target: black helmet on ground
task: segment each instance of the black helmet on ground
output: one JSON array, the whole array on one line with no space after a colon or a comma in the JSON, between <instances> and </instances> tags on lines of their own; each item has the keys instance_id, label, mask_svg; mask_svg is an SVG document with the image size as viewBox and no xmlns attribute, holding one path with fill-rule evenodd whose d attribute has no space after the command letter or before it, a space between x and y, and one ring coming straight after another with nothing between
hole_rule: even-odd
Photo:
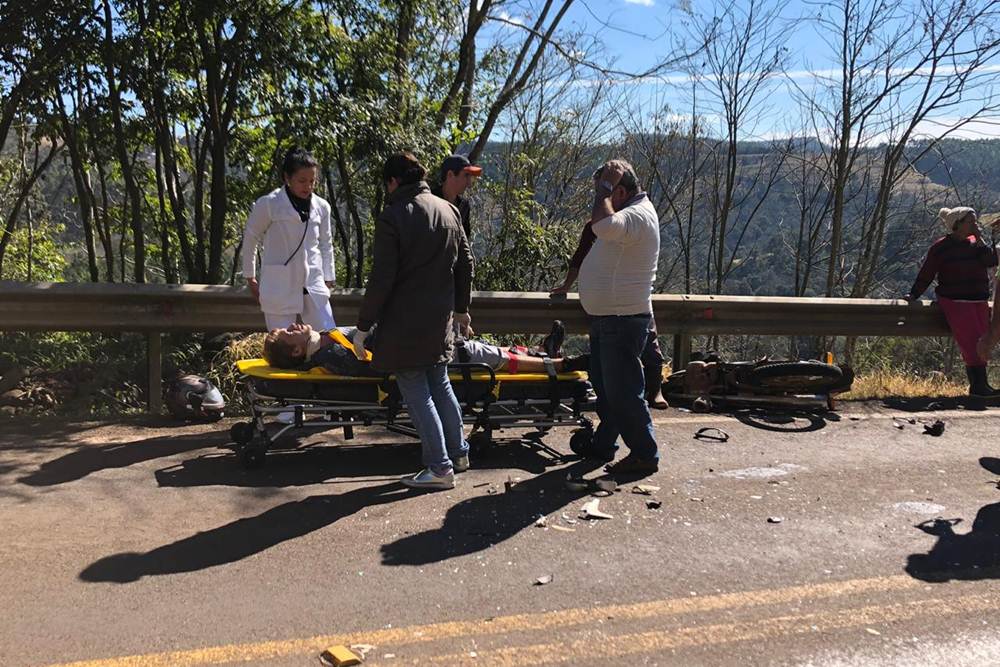
<instances>
[{"instance_id":1,"label":"black helmet on ground","mask_svg":"<svg viewBox=\"0 0 1000 667\"><path fill-rule=\"evenodd\" d=\"M197 420L212 421L222 418L225 406L225 401L220 391L206 378L193 375L183 375L172 381L167 392L166 403L171 415L178 420Z\"/></svg>"}]
</instances>

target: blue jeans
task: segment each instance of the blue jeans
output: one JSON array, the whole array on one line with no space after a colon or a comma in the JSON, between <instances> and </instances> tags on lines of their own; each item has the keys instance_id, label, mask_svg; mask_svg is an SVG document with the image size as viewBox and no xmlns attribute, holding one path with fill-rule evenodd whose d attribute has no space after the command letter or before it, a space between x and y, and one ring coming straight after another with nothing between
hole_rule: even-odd
<instances>
[{"instance_id":1,"label":"blue jeans","mask_svg":"<svg viewBox=\"0 0 1000 667\"><path fill-rule=\"evenodd\" d=\"M641 356L651 334L651 316L647 314L624 316L602 316L592 318L589 332L591 353L589 376L597 396L597 411L600 421L593 440L594 453L611 460L617 448L619 434L631 453L643 460L658 459L657 444L653 435L652 421L645 397L644 371Z\"/></svg>"},{"instance_id":2,"label":"blue jeans","mask_svg":"<svg viewBox=\"0 0 1000 667\"><path fill-rule=\"evenodd\" d=\"M396 381L422 444L422 457L424 465L437 474L444 474L452 470L452 458L467 455L469 447L464 437L461 409L452 389L447 373L447 364L439 364L429 368L395 373Z\"/></svg>"}]
</instances>

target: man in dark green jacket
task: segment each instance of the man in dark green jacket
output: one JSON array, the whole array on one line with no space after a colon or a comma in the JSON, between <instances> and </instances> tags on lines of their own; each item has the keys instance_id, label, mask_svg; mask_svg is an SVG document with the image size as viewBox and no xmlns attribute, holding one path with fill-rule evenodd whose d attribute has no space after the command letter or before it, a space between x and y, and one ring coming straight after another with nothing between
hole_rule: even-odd
<instances>
[{"instance_id":1,"label":"man in dark green jacket","mask_svg":"<svg viewBox=\"0 0 1000 667\"><path fill-rule=\"evenodd\" d=\"M359 359L365 356L365 340L375 323L379 326L371 348L374 356L372 367L379 372L393 372L422 443L425 469L402 480L405 485L419 488L442 489L454 488L454 473L468 469L468 445L463 436L461 410L447 376L447 363L451 356L454 336L453 321L466 336L471 333L470 303L473 259L457 208L433 194L424 180L427 171L411 153L397 153L389 158L382 169L388 197L385 208L376 222L371 270L353 344Z\"/></svg>"}]
</instances>

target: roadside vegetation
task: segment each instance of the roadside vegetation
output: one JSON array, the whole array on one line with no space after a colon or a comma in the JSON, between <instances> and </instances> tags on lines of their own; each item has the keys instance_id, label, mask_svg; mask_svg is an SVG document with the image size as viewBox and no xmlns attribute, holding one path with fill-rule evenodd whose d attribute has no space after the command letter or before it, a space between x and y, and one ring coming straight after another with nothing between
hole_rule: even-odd
<instances>
[{"instance_id":1,"label":"roadside vegetation","mask_svg":"<svg viewBox=\"0 0 1000 667\"><path fill-rule=\"evenodd\" d=\"M994 0L838 0L793 17L778 0L710 4L658 3L663 32L630 35L636 48L656 55L641 70L610 57L603 36L615 29L614 18L589 31L571 17L593 9L576 0L446 0L430 3L353 0L262 0L226 3L136 0L56 0L6 3L0 36L0 280L242 284L237 272L244 220L254 200L278 184L277 159L293 143L309 147L322 164L318 192L332 203L337 282L341 287L363 287L369 266L374 218L384 202L377 172L388 153L406 146L432 167L452 151L467 153L486 170L472 192L476 289L543 292L561 280L586 215L594 167L612 154L632 161L660 215L662 248L656 288L658 292L837 297L894 297L906 291L930 242L939 234L935 210L962 202L985 213L1000 211L1000 139L967 140L964 130L995 118L1000 106L995 84L1000 50L1000 8ZM140 409L145 368L142 340L130 335L0 333L0 367L32 369L12 407L97 414ZM720 348L730 358L836 356L873 381L871 391L922 391L920 382L963 382L950 341L757 339L734 338L700 344ZM208 375L233 396L230 363L219 345L193 336L165 336L166 379L176 370ZM806 72L788 47L799 30L829 45L821 69Z\"/></svg>"}]
</instances>

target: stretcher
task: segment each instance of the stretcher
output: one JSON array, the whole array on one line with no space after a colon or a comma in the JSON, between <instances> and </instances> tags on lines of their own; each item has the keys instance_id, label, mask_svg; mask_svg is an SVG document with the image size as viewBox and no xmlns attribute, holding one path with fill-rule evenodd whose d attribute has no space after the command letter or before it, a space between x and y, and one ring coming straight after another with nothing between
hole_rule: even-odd
<instances>
[{"instance_id":1,"label":"stretcher","mask_svg":"<svg viewBox=\"0 0 1000 667\"><path fill-rule=\"evenodd\" d=\"M395 432L417 437L394 376L360 377L331 374L323 368L288 370L271 367L262 359L237 361L242 387L251 411L251 421L235 423L230 430L235 449L244 467L260 467L274 442L291 431L342 428L345 441L353 438L356 426L380 426ZM589 442L593 435L593 422L585 413L593 410L593 396L587 374L581 371L513 374L496 372L486 364L457 363L449 366L449 378L462 409L464 422L473 426L469 441L473 456L484 455L494 445L493 434L496 429L524 428L544 432L554 427L572 426L577 429L573 436L574 443Z\"/></svg>"}]
</instances>

